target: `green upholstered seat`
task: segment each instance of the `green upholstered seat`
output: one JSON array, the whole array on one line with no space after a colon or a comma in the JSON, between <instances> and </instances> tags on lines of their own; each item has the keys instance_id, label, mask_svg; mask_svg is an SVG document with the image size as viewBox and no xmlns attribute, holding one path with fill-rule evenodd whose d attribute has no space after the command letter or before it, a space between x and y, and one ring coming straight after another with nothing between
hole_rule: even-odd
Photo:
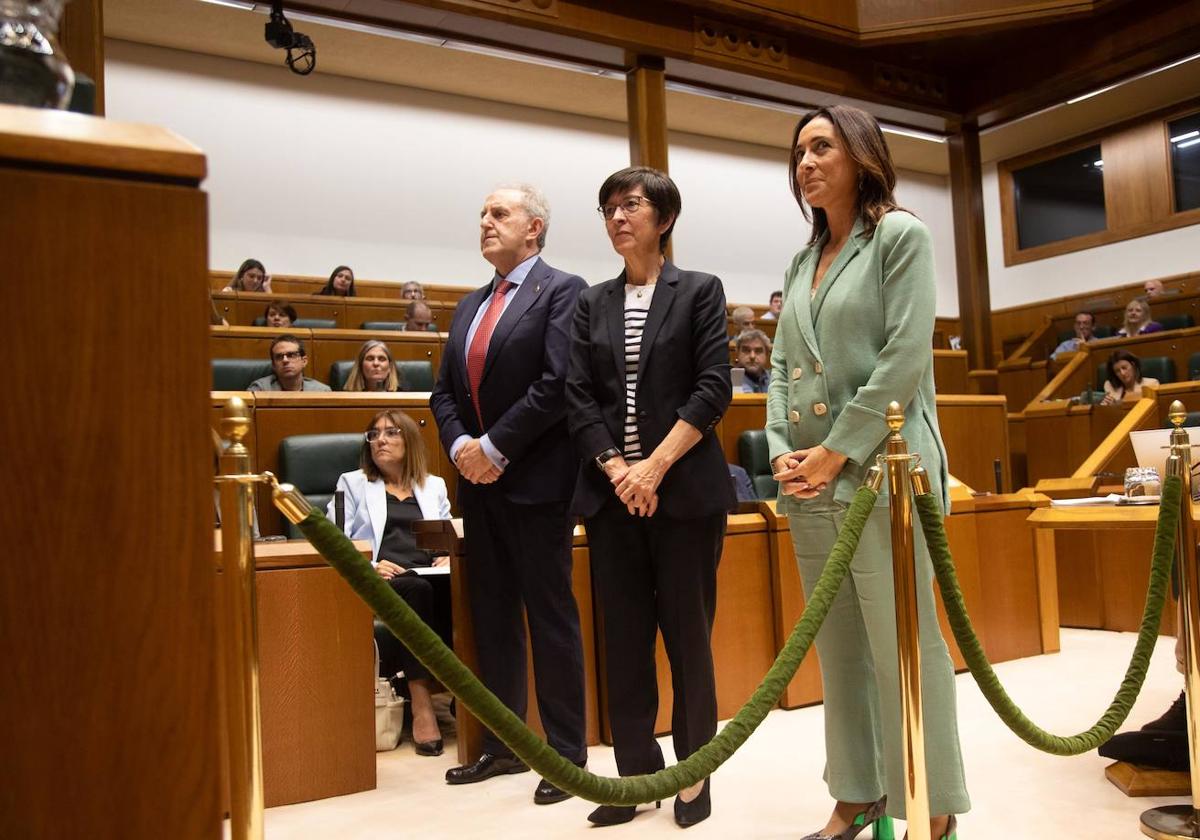
<instances>
[{"instance_id":1,"label":"green upholstered seat","mask_svg":"<svg viewBox=\"0 0 1200 840\"><path fill-rule=\"evenodd\" d=\"M217 358L212 360L213 383L212 388L217 391L244 391L255 380L272 373L271 362L257 359L239 359Z\"/></svg>"},{"instance_id":2,"label":"green upholstered seat","mask_svg":"<svg viewBox=\"0 0 1200 840\"><path fill-rule=\"evenodd\" d=\"M1189 356L1188 363L1188 379L1193 380L1200 379L1200 353L1194 353Z\"/></svg>"},{"instance_id":3,"label":"green upholstered seat","mask_svg":"<svg viewBox=\"0 0 1200 840\"><path fill-rule=\"evenodd\" d=\"M362 323L360 327L362 330L383 331L404 331L405 321L368 321Z\"/></svg>"},{"instance_id":4,"label":"green upholstered seat","mask_svg":"<svg viewBox=\"0 0 1200 840\"><path fill-rule=\"evenodd\" d=\"M1093 332L1095 337L1101 339L1109 338L1113 336L1115 331L1113 327L1100 325L1102 326L1096 326Z\"/></svg>"},{"instance_id":5,"label":"green upholstered seat","mask_svg":"<svg viewBox=\"0 0 1200 840\"><path fill-rule=\"evenodd\" d=\"M1184 329L1194 326L1194 320L1191 314L1170 314L1155 316L1154 320L1161 324L1165 330Z\"/></svg>"},{"instance_id":6,"label":"green upholstered seat","mask_svg":"<svg viewBox=\"0 0 1200 840\"><path fill-rule=\"evenodd\" d=\"M336 489L337 480L341 474L358 469L363 437L361 433L340 433L290 436L279 443L278 466L280 481L294 484L316 508L324 512ZM285 522L286 532L289 538L301 538L301 532L289 522Z\"/></svg>"},{"instance_id":7,"label":"green upholstered seat","mask_svg":"<svg viewBox=\"0 0 1200 840\"><path fill-rule=\"evenodd\" d=\"M402 391L431 391L434 383L434 375L431 361L425 360L403 360L395 362L400 378ZM332 363L330 368L328 384L334 391L342 391L354 365L354 361L345 360Z\"/></svg>"},{"instance_id":8,"label":"green upholstered seat","mask_svg":"<svg viewBox=\"0 0 1200 840\"><path fill-rule=\"evenodd\" d=\"M769 451L765 430L745 430L738 437L738 455L740 465L747 471L756 494L761 499L772 499L778 496L778 484L774 479L769 457Z\"/></svg>"},{"instance_id":9,"label":"green upholstered seat","mask_svg":"<svg viewBox=\"0 0 1200 840\"><path fill-rule=\"evenodd\" d=\"M299 318L293 324L294 327L299 328L322 329L333 329L337 327L337 322L333 319Z\"/></svg>"}]
</instances>

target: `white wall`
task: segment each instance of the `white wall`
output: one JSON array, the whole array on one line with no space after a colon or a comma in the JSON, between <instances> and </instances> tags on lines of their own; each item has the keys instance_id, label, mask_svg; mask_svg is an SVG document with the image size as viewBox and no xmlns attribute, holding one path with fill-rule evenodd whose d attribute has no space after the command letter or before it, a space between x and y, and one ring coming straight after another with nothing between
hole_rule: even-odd
<instances>
[{"instance_id":1,"label":"white wall","mask_svg":"<svg viewBox=\"0 0 1200 840\"><path fill-rule=\"evenodd\" d=\"M209 158L210 266L232 270L247 256L257 256L272 272L320 275L345 262L364 278L483 284L492 271L478 254L477 221L481 200L498 181L528 180L545 190L553 210L546 260L597 283L620 271L595 210L597 188L606 175L629 163L625 124L333 76L296 77L284 68L111 40L106 42L106 111L114 119L163 124L200 146ZM781 284L785 266L807 238L808 229L786 186L786 154L782 150L673 132L669 162L685 203L674 237L676 263L722 276L730 301L762 301ZM934 232L938 268L939 314L957 315L950 203L946 178L903 171L897 191L900 202L923 217Z\"/></svg>"},{"instance_id":2,"label":"white wall","mask_svg":"<svg viewBox=\"0 0 1200 840\"><path fill-rule=\"evenodd\" d=\"M991 305L995 309L1118 285L1139 282L1152 277L1161 277L1200 269L1200 226L1191 226L1007 267L1004 262L998 171L995 163L984 165L983 187Z\"/></svg>"}]
</instances>

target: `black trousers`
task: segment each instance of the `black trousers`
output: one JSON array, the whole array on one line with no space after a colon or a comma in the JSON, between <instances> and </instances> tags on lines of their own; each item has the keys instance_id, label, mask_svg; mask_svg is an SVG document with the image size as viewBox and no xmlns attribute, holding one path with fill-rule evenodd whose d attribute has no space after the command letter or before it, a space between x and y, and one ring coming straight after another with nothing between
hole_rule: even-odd
<instances>
[{"instance_id":1,"label":"black trousers","mask_svg":"<svg viewBox=\"0 0 1200 840\"><path fill-rule=\"evenodd\" d=\"M727 521L726 513L687 519L670 519L660 514L650 518L632 517L623 506L609 504L586 522L591 559L591 569L604 628L607 705L618 772L623 776L651 773L663 767L663 758L653 733L658 704L655 658L656 630L661 630L672 674L673 688L672 737L677 760L688 757L716 733L717 710L711 634L716 607L716 577Z\"/></svg>"},{"instance_id":2,"label":"black trousers","mask_svg":"<svg viewBox=\"0 0 1200 840\"><path fill-rule=\"evenodd\" d=\"M423 621L439 634L448 645L452 644L449 576L423 577L412 572L391 578L388 582L391 587L413 610ZM407 679L427 679L431 676L428 671L392 633L386 626L377 620L375 624L375 638L380 654L380 676L390 678L402 670Z\"/></svg>"},{"instance_id":3,"label":"black trousers","mask_svg":"<svg viewBox=\"0 0 1200 840\"><path fill-rule=\"evenodd\" d=\"M578 608L572 590L571 540L574 521L567 513L567 504L525 505L509 502L498 493L476 492L461 500L467 549L468 589L482 680L510 710L524 720L527 712L526 619L528 623L539 712L549 745L566 758L579 764L586 760L586 730L583 658ZM484 732L483 751L509 757L512 751L490 732Z\"/></svg>"}]
</instances>

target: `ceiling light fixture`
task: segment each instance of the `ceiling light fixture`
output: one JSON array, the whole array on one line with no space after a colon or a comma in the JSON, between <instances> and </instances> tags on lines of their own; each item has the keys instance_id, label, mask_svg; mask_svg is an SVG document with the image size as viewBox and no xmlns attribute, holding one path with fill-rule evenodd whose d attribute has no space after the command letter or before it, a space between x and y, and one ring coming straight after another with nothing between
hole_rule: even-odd
<instances>
[{"instance_id":1,"label":"ceiling light fixture","mask_svg":"<svg viewBox=\"0 0 1200 840\"><path fill-rule=\"evenodd\" d=\"M1177 143L1196 137L1200 137L1200 130L1194 130L1189 132L1170 138L1170 142Z\"/></svg>"},{"instance_id":2,"label":"ceiling light fixture","mask_svg":"<svg viewBox=\"0 0 1200 840\"><path fill-rule=\"evenodd\" d=\"M1065 104L1072 105L1086 100L1124 85L1174 68L1200 58L1200 52L1176 61L1141 73L1102 88L1068 100Z\"/></svg>"},{"instance_id":3,"label":"ceiling light fixture","mask_svg":"<svg viewBox=\"0 0 1200 840\"><path fill-rule=\"evenodd\" d=\"M1200 144L1200 138L1196 138L1182 143L1177 144L1176 148L1181 149L1186 148Z\"/></svg>"}]
</instances>

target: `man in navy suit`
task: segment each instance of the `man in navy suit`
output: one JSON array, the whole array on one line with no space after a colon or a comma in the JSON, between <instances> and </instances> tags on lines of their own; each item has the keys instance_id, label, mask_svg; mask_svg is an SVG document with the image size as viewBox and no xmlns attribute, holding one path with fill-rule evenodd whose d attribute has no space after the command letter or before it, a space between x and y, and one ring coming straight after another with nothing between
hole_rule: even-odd
<instances>
[{"instance_id":1,"label":"man in navy suit","mask_svg":"<svg viewBox=\"0 0 1200 840\"><path fill-rule=\"evenodd\" d=\"M521 606L528 618L538 707L549 745L581 767L587 760L582 646L577 605L573 597L571 543L574 520L567 513L578 465L566 428L564 391L571 323L578 295L587 286L581 278L550 267L538 256L545 243L550 211L542 194L531 186L500 187L486 199L480 217L481 253L497 269L492 281L463 299L455 309L438 379L430 400L442 443L459 472L457 499L462 511L470 565L469 588L479 662L484 683L521 719L527 710L525 633ZM488 731L479 760L447 771L447 783L464 784L529 769ZM535 791L534 802L547 805L570 796L542 779Z\"/></svg>"}]
</instances>

